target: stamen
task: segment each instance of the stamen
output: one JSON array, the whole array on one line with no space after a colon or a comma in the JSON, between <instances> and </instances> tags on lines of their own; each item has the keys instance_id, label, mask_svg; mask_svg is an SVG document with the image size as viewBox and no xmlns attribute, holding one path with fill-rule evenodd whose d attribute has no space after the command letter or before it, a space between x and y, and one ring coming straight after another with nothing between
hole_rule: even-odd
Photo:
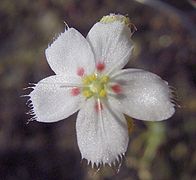
<instances>
[{"instance_id":1,"label":"stamen","mask_svg":"<svg viewBox=\"0 0 196 180\"><path fill-rule=\"evenodd\" d=\"M109 76L102 76L100 80L101 83L108 83L109 81Z\"/></svg>"},{"instance_id":2,"label":"stamen","mask_svg":"<svg viewBox=\"0 0 196 180\"><path fill-rule=\"evenodd\" d=\"M91 84L95 79L96 81L96 75L95 74L91 74L93 75L85 76L82 80L84 85L88 85Z\"/></svg>"},{"instance_id":3,"label":"stamen","mask_svg":"<svg viewBox=\"0 0 196 180\"><path fill-rule=\"evenodd\" d=\"M107 93L105 89L101 89L99 93L99 96L102 97L102 98L107 96Z\"/></svg>"},{"instance_id":4,"label":"stamen","mask_svg":"<svg viewBox=\"0 0 196 180\"><path fill-rule=\"evenodd\" d=\"M114 84L116 85L112 85L111 87L114 93L115 92L116 94L120 94L122 91L122 87L118 84Z\"/></svg>"},{"instance_id":5,"label":"stamen","mask_svg":"<svg viewBox=\"0 0 196 180\"><path fill-rule=\"evenodd\" d=\"M96 68L98 72L102 72L105 68L105 64L100 62L96 65Z\"/></svg>"},{"instance_id":6,"label":"stamen","mask_svg":"<svg viewBox=\"0 0 196 180\"><path fill-rule=\"evenodd\" d=\"M80 94L80 89L78 88L72 88L71 90L71 94L72 96L76 96Z\"/></svg>"},{"instance_id":7,"label":"stamen","mask_svg":"<svg viewBox=\"0 0 196 180\"><path fill-rule=\"evenodd\" d=\"M87 90L83 90L82 93L86 98L89 98L93 96L93 94L88 88Z\"/></svg>"},{"instance_id":8,"label":"stamen","mask_svg":"<svg viewBox=\"0 0 196 180\"><path fill-rule=\"evenodd\" d=\"M96 80L97 78L95 74L91 75L89 77L90 82L92 82Z\"/></svg>"},{"instance_id":9,"label":"stamen","mask_svg":"<svg viewBox=\"0 0 196 180\"><path fill-rule=\"evenodd\" d=\"M64 85L60 85L60 88L64 88L73 87L81 87L82 88L86 86L81 84L67 83L60 83ZM57 83L56 82L56 84L57 84Z\"/></svg>"},{"instance_id":10,"label":"stamen","mask_svg":"<svg viewBox=\"0 0 196 180\"><path fill-rule=\"evenodd\" d=\"M77 75L82 77L84 74L84 68L81 67L77 69Z\"/></svg>"}]
</instances>

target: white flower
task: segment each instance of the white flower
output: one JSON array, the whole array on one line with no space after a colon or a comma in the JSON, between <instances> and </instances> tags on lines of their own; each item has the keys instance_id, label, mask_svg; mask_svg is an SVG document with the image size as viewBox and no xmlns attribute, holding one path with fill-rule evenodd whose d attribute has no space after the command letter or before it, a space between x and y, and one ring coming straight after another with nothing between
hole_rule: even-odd
<instances>
[{"instance_id":1,"label":"white flower","mask_svg":"<svg viewBox=\"0 0 196 180\"><path fill-rule=\"evenodd\" d=\"M123 114L126 114L134 118L149 121L159 121L167 119L172 116L175 110L174 105L170 100L171 95L168 83L155 74L138 69L121 69L126 65L129 60L133 47L131 39L131 31L129 27L129 19L125 16L111 14L102 18L101 21L95 24L90 31L86 39L74 28L67 28L45 51L48 63L56 75L48 77L40 81L29 95L32 107L31 113L34 119L41 122L55 122L66 118L79 110L76 124L77 138L78 144L82 157L86 159L94 165L103 165L108 164L110 165L124 155L127 149L129 139L126 119Z\"/></svg>"}]
</instances>

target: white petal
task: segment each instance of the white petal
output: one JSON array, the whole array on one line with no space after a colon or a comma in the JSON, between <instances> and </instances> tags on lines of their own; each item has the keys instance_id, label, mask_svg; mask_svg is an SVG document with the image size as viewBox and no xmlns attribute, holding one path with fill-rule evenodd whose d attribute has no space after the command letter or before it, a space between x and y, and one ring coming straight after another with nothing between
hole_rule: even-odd
<instances>
[{"instance_id":1,"label":"white petal","mask_svg":"<svg viewBox=\"0 0 196 180\"><path fill-rule=\"evenodd\" d=\"M32 107L31 114L32 115L34 115L33 119L34 119L41 122L55 122L63 119L66 118L71 115L79 109L83 99L79 93L76 97L71 94L73 87L66 87L70 81L75 84L80 82L81 81L77 78L70 77L66 76L64 77L57 75L53 76L51 76L46 78L42 80L35 86L33 91L29 94Z\"/></svg>"},{"instance_id":2,"label":"white petal","mask_svg":"<svg viewBox=\"0 0 196 180\"><path fill-rule=\"evenodd\" d=\"M120 69L126 65L129 60L131 53L133 48L131 38L131 32L129 28L121 22L117 21L116 22L104 24L99 22L94 25L89 32L87 38L91 45L95 55L96 62L104 62L106 67L106 70L109 71L112 69Z\"/></svg>"},{"instance_id":3,"label":"white petal","mask_svg":"<svg viewBox=\"0 0 196 180\"><path fill-rule=\"evenodd\" d=\"M47 48L45 52L47 60L49 64L53 71L57 74L63 74L65 73L74 75L77 74L78 69L80 68L84 68L86 74L92 73L94 70L95 65L93 52L92 51L88 42L78 31L73 28L69 28L68 30L65 30L65 32L60 34L60 36Z\"/></svg>"},{"instance_id":4,"label":"white petal","mask_svg":"<svg viewBox=\"0 0 196 180\"><path fill-rule=\"evenodd\" d=\"M82 157L86 159L93 164L92 166L96 164L97 166L106 164L110 164L115 163L115 160L119 160L119 156L121 157L126 152L128 144L128 133L126 120L122 114L111 108L110 104L102 104L103 109L97 112L95 108L95 103L96 103L94 99L90 99L86 102L86 106L80 110L78 115L76 124L77 138L78 144Z\"/></svg>"},{"instance_id":5,"label":"white petal","mask_svg":"<svg viewBox=\"0 0 196 180\"><path fill-rule=\"evenodd\" d=\"M121 71L113 77L117 82L123 86L123 94L115 97L118 99L119 107L126 114L134 118L142 120L153 121L157 121L164 120L170 118L174 114L175 110L174 105L171 101L171 92L166 81L163 80L158 76L152 73L137 69L129 69L127 70L123 70Z\"/></svg>"}]
</instances>

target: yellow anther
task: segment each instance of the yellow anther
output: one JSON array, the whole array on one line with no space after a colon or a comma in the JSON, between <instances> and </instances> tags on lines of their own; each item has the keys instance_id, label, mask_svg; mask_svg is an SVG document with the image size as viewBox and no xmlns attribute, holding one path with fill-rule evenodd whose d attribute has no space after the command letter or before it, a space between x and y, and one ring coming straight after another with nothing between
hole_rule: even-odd
<instances>
[{"instance_id":1,"label":"yellow anther","mask_svg":"<svg viewBox=\"0 0 196 180\"><path fill-rule=\"evenodd\" d=\"M99 95L101 97L106 97L107 95L107 93L105 89L101 89L103 90L100 90Z\"/></svg>"},{"instance_id":2,"label":"yellow anther","mask_svg":"<svg viewBox=\"0 0 196 180\"><path fill-rule=\"evenodd\" d=\"M89 85L90 84L97 79L97 78L95 74L91 74L93 75L85 76L82 80L84 85Z\"/></svg>"},{"instance_id":3,"label":"yellow anther","mask_svg":"<svg viewBox=\"0 0 196 180\"><path fill-rule=\"evenodd\" d=\"M108 83L109 81L109 77L108 76L104 76L100 78L100 82L103 83Z\"/></svg>"},{"instance_id":4,"label":"yellow anther","mask_svg":"<svg viewBox=\"0 0 196 180\"><path fill-rule=\"evenodd\" d=\"M91 91L89 90L83 90L82 93L86 98L88 98L92 96L93 95Z\"/></svg>"},{"instance_id":5,"label":"yellow anther","mask_svg":"<svg viewBox=\"0 0 196 180\"><path fill-rule=\"evenodd\" d=\"M103 16L101 20L99 21L103 23L104 23L108 24L106 23L111 23L117 21L119 21L123 23L128 26L129 25L131 24L130 21L129 17L118 14L112 14L104 16Z\"/></svg>"},{"instance_id":6,"label":"yellow anther","mask_svg":"<svg viewBox=\"0 0 196 180\"><path fill-rule=\"evenodd\" d=\"M89 76L85 76L82 80L83 84L86 85L90 84Z\"/></svg>"},{"instance_id":7,"label":"yellow anther","mask_svg":"<svg viewBox=\"0 0 196 180\"><path fill-rule=\"evenodd\" d=\"M91 82L96 80L97 78L95 74L93 74L89 76L88 77L90 81Z\"/></svg>"}]
</instances>

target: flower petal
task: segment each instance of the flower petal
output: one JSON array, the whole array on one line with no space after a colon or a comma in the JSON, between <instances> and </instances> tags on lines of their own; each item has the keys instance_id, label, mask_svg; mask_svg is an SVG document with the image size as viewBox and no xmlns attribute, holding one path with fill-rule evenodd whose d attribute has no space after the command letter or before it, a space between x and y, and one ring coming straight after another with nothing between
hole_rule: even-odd
<instances>
[{"instance_id":1,"label":"flower petal","mask_svg":"<svg viewBox=\"0 0 196 180\"><path fill-rule=\"evenodd\" d=\"M125 119L123 115L117 111L111 108L111 104L101 104L101 110L97 111L96 107L96 103L93 98L86 101L86 106L79 111L77 119L76 126L78 144L82 157L88 160L88 163L92 162L92 166L97 165L97 166L102 165L115 163L115 160L119 160L122 156L126 152L128 144L128 135L127 124Z\"/></svg>"},{"instance_id":2,"label":"flower petal","mask_svg":"<svg viewBox=\"0 0 196 180\"><path fill-rule=\"evenodd\" d=\"M143 120L152 121L159 121L167 119L173 115L175 111L174 104L170 102L172 97L171 92L168 86L168 83L155 74L143 70L137 69L129 69L127 70L122 70L117 74L113 76L113 80L117 82L123 86L123 95L117 96L116 97L117 100L118 98L119 108L126 114L134 118Z\"/></svg>"},{"instance_id":3,"label":"flower petal","mask_svg":"<svg viewBox=\"0 0 196 180\"><path fill-rule=\"evenodd\" d=\"M109 71L113 70L120 69L126 65L128 63L133 47L131 39L131 31L128 26L127 26L123 23L119 21L116 21L112 23L103 23L99 22L94 25L91 29L88 34L87 39L90 43L92 47L93 51L95 55L96 63L104 63L106 67L105 70Z\"/></svg>"},{"instance_id":4,"label":"flower petal","mask_svg":"<svg viewBox=\"0 0 196 180\"><path fill-rule=\"evenodd\" d=\"M83 68L85 73L89 74L93 72L95 67L94 56L92 51L87 40L76 30L73 28L67 28L69 29L64 31L66 32L60 34L60 36L48 47L45 52L47 60L49 64L53 71L57 74L62 74L67 73L72 74L72 75L77 73L78 69Z\"/></svg>"},{"instance_id":5,"label":"flower petal","mask_svg":"<svg viewBox=\"0 0 196 180\"><path fill-rule=\"evenodd\" d=\"M41 122L55 122L63 119L66 118L71 115L78 110L79 110L81 104L83 100L80 94L76 95L78 96L73 96L71 93L72 87L73 89L72 84L66 84L70 81L75 84L79 84L80 83L80 79L66 76L64 77L58 75L54 75L46 78L40 81L33 89L34 89L29 95L32 107L31 113L30 114L34 116L33 119L34 119Z\"/></svg>"}]
</instances>

